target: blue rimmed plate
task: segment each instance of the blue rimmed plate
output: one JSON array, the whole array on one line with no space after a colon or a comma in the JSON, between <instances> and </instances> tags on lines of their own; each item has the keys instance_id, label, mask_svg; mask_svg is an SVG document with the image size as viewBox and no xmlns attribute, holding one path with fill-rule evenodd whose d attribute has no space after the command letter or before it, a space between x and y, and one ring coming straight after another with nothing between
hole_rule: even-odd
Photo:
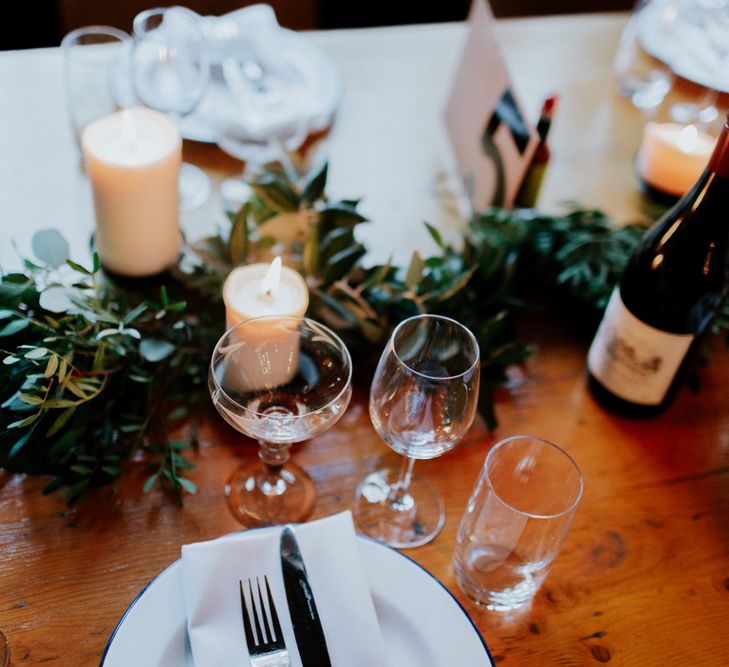
<instances>
[{"instance_id":1,"label":"blue rimmed plate","mask_svg":"<svg viewBox=\"0 0 729 667\"><path fill-rule=\"evenodd\" d=\"M431 574L405 555L378 542L357 536L363 567L369 582L390 665L400 667L449 667L456 665L486 667L494 664L486 644L470 617L448 590ZM156 577L134 600L117 625L108 642L101 661L102 667L189 667L193 665L186 628L186 617L182 583L182 565L179 559Z\"/></svg>"}]
</instances>

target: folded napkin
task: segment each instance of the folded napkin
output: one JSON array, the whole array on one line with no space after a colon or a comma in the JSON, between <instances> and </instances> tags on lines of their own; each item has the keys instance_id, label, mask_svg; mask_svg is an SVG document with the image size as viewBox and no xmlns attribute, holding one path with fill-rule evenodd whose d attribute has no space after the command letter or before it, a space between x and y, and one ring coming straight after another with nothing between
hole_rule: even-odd
<instances>
[{"instance_id":1,"label":"folded napkin","mask_svg":"<svg viewBox=\"0 0 729 667\"><path fill-rule=\"evenodd\" d=\"M292 667L301 667L282 578L279 547L281 526L246 531L206 542L182 546L183 579L188 621L188 629L195 665L206 667L227 667L244 664L247 652L241 612L239 580L268 577ZM363 571L350 513L346 512L294 527L325 635L333 667L378 667L386 665L384 645L368 584Z\"/></svg>"}]
</instances>

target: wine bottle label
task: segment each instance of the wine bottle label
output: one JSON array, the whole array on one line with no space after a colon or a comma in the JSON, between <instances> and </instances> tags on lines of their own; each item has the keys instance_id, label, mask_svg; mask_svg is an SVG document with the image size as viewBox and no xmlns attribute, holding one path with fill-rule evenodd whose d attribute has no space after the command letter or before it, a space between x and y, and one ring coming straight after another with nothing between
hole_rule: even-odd
<instances>
[{"instance_id":1,"label":"wine bottle label","mask_svg":"<svg viewBox=\"0 0 729 667\"><path fill-rule=\"evenodd\" d=\"M619 290L615 288L588 354L588 367L593 376L607 389L618 397L630 402L643 405L657 405L662 402L680 365L693 340L693 335L673 334L662 331L646 324L632 314L623 303Z\"/></svg>"}]
</instances>

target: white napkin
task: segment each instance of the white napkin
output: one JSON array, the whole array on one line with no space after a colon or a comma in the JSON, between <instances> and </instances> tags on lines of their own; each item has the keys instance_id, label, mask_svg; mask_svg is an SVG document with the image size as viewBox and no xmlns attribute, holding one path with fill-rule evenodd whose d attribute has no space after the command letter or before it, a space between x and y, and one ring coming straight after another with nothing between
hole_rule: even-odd
<instances>
[{"instance_id":1,"label":"white napkin","mask_svg":"<svg viewBox=\"0 0 729 667\"><path fill-rule=\"evenodd\" d=\"M188 621L188 630L195 664L204 667L227 667L244 664L247 653L241 613L239 580L268 577L292 667L302 667L288 610L281 570L279 547L281 526L247 531L205 542L182 546L183 579ZM386 665L384 645L368 584L363 571L350 513L346 512L295 527L295 531L320 617L333 667L378 667Z\"/></svg>"}]
</instances>

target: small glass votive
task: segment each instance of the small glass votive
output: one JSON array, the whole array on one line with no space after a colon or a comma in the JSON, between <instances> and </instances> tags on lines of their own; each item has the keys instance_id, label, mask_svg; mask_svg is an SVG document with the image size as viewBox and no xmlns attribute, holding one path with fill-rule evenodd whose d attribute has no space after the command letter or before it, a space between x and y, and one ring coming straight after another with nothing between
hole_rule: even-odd
<instances>
[{"instance_id":1,"label":"small glass votive","mask_svg":"<svg viewBox=\"0 0 729 667\"><path fill-rule=\"evenodd\" d=\"M541 438L530 436L515 436L497 443L489 453L468 503L459 528L453 564L458 584L467 596L491 610L504 611L528 604L540 587L566 535L583 491L582 475L574 460L561 448Z\"/></svg>"}]
</instances>

